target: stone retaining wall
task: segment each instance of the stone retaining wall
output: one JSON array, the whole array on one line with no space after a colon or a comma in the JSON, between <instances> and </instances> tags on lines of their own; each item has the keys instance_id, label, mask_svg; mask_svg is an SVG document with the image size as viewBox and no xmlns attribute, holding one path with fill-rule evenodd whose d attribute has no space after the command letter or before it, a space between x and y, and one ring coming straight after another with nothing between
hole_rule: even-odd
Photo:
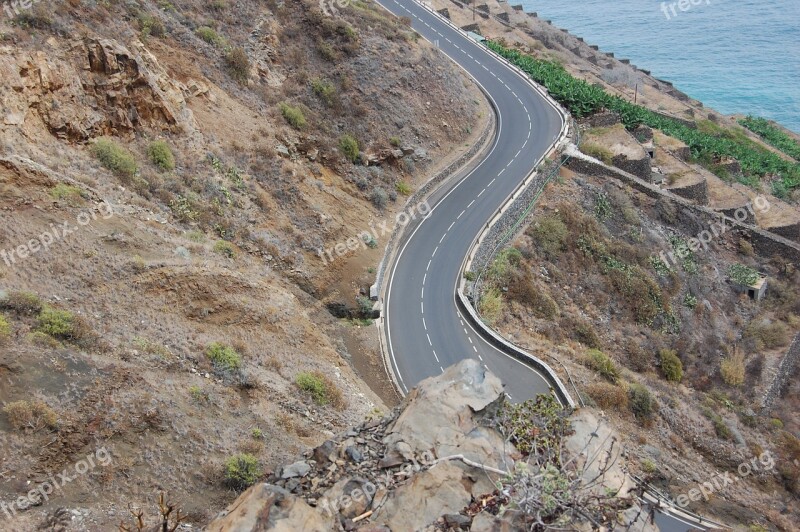
<instances>
[{"instance_id":1,"label":"stone retaining wall","mask_svg":"<svg viewBox=\"0 0 800 532\"><path fill-rule=\"evenodd\" d=\"M767 415L770 411L773 403L780 395L783 388L792 374L800 358L800 333L795 338L788 351L781 363L778 367L778 371L771 384L765 393L762 400L762 414Z\"/></svg>"},{"instance_id":2,"label":"stone retaining wall","mask_svg":"<svg viewBox=\"0 0 800 532\"><path fill-rule=\"evenodd\" d=\"M757 253L763 257L782 256L800 265L800 245L781 236L744 223L739 222L732 218L706 207L694 204L668 191L663 190L657 186L646 182L629 173L610 167L598 161L589 159L585 156L577 156L571 158L566 164L567 168L576 172L597 177L610 177L623 182L655 199L670 201L680 208L691 212L702 220L705 224L718 223L722 217L727 225L747 234ZM689 232L695 231L693 227ZM578 148L573 148L576 153Z\"/></svg>"},{"instance_id":3,"label":"stone retaining wall","mask_svg":"<svg viewBox=\"0 0 800 532\"><path fill-rule=\"evenodd\" d=\"M689 185L681 187L674 187L668 188L669 191L677 195L695 202L701 205L709 205L708 187L706 179L701 179L699 182Z\"/></svg>"}]
</instances>

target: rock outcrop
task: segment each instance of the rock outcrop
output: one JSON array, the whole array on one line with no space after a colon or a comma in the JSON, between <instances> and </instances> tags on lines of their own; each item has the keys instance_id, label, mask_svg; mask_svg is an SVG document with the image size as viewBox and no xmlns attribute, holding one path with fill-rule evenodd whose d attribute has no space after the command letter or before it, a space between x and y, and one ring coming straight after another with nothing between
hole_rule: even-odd
<instances>
[{"instance_id":1,"label":"rock outcrop","mask_svg":"<svg viewBox=\"0 0 800 532\"><path fill-rule=\"evenodd\" d=\"M528 467L522 454L496 430L494 421L504 399L502 382L472 359L448 368L441 376L423 381L391 416L367 422L307 453L300 461L286 466L246 492L206 528L209 532L271 530L325 531L330 530L390 531L427 530L525 530L525 514L500 511L516 495L507 478ZM596 479L599 473L606 480L589 489L587 495L612 490L624 503L619 506L617 523L606 523L606 530L627 530L635 521L637 530L651 530L638 507L626 498L634 486L625 471L618 439L611 429L588 409L572 417L573 433L564 440L564 450L574 457L574 478ZM588 524L576 523L577 529L592 529Z\"/></svg>"}]
</instances>

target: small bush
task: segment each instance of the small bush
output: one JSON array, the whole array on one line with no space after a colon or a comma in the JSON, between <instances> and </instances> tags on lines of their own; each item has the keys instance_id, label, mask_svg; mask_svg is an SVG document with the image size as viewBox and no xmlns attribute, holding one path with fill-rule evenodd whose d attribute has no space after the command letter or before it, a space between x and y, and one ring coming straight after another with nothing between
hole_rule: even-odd
<instances>
[{"instance_id":1,"label":"small bush","mask_svg":"<svg viewBox=\"0 0 800 532\"><path fill-rule=\"evenodd\" d=\"M586 346L595 349L599 349L602 345L599 337L591 324L587 322L579 322L574 325L573 332L574 338Z\"/></svg>"},{"instance_id":2,"label":"small bush","mask_svg":"<svg viewBox=\"0 0 800 532\"><path fill-rule=\"evenodd\" d=\"M0 300L0 308L12 311L19 315L29 315L38 314L43 309L43 303L36 294L26 291L17 291L8 293L4 299Z\"/></svg>"},{"instance_id":3,"label":"small bush","mask_svg":"<svg viewBox=\"0 0 800 532\"><path fill-rule=\"evenodd\" d=\"M168 144L164 141L159 140L150 143L147 150L147 154L153 164L154 164L163 171L172 171L175 167L175 159L173 153Z\"/></svg>"},{"instance_id":4,"label":"small bush","mask_svg":"<svg viewBox=\"0 0 800 532\"><path fill-rule=\"evenodd\" d=\"M307 122L302 110L297 107L293 107L285 103L280 103L279 108L285 120L294 128L299 130L304 128L307 126Z\"/></svg>"},{"instance_id":5,"label":"small bush","mask_svg":"<svg viewBox=\"0 0 800 532\"><path fill-rule=\"evenodd\" d=\"M789 343L790 337L790 332L788 326L782 322L776 321L770 323L764 320L750 322L744 333L745 338L753 340L755 343L756 350L760 351L764 349L772 349L785 346Z\"/></svg>"},{"instance_id":6,"label":"small bush","mask_svg":"<svg viewBox=\"0 0 800 532\"><path fill-rule=\"evenodd\" d=\"M66 200L69 202L74 204L80 202L83 198L83 192L80 188L63 183L59 183L50 190L50 196L57 200Z\"/></svg>"},{"instance_id":7,"label":"small bush","mask_svg":"<svg viewBox=\"0 0 800 532\"><path fill-rule=\"evenodd\" d=\"M206 355L211 361L216 371L225 373L235 371L240 369L242 365L241 356L236 350L229 346L215 342L208 345L206 349Z\"/></svg>"},{"instance_id":8,"label":"small bush","mask_svg":"<svg viewBox=\"0 0 800 532\"><path fill-rule=\"evenodd\" d=\"M229 487L238 491L243 491L257 482L262 473L258 460L255 456L244 453L231 456L225 463L225 482Z\"/></svg>"},{"instance_id":9,"label":"small bush","mask_svg":"<svg viewBox=\"0 0 800 532\"><path fill-rule=\"evenodd\" d=\"M312 372L300 372L295 379L295 383L300 390L310 395L316 404L323 406L329 404L337 408L342 408L344 405L344 400L341 392L335 384L326 376L318 371Z\"/></svg>"},{"instance_id":10,"label":"small bush","mask_svg":"<svg viewBox=\"0 0 800 532\"><path fill-rule=\"evenodd\" d=\"M503 299L500 290L496 288L491 288L483 293L480 299L479 308L481 316L487 323L492 324L496 323L501 316L503 307Z\"/></svg>"},{"instance_id":11,"label":"small bush","mask_svg":"<svg viewBox=\"0 0 800 532\"><path fill-rule=\"evenodd\" d=\"M637 419L644 420L649 420L652 416L654 409L654 401L648 389L639 384L634 383L630 385L629 392L629 401L630 409Z\"/></svg>"},{"instance_id":12,"label":"small bush","mask_svg":"<svg viewBox=\"0 0 800 532\"><path fill-rule=\"evenodd\" d=\"M137 167L134 156L121 146L112 140L108 139L99 139L92 145L92 152L104 167L120 177L130 179L134 177L137 171Z\"/></svg>"},{"instance_id":13,"label":"small bush","mask_svg":"<svg viewBox=\"0 0 800 532\"><path fill-rule=\"evenodd\" d=\"M376 208L380 209L384 209L388 202L389 197L387 192L381 187L375 187L372 192L370 196L370 200Z\"/></svg>"},{"instance_id":14,"label":"small bush","mask_svg":"<svg viewBox=\"0 0 800 532\"><path fill-rule=\"evenodd\" d=\"M214 244L213 251L216 253L227 257L232 259L235 258L236 254L234 246L230 242L223 240L219 240Z\"/></svg>"},{"instance_id":15,"label":"small bush","mask_svg":"<svg viewBox=\"0 0 800 532\"><path fill-rule=\"evenodd\" d=\"M537 244L539 249L550 259L557 257L563 250L569 234L568 228L557 215L545 217L538 221L533 227L531 231L533 237Z\"/></svg>"},{"instance_id":16,"label":"small bush","mask_svg":"<svg viewBox=\"0 0 800 532\"><path fill-rule=\"evenodd\" d=\"M745 371L744 356L740 351L722 360L720 367L720 372L724 382L730 386L738 387L744 383L745 377Z\"/></svg>"},{"instance_id":17,"label":"small bush","mask_svg":"<svg viewBox=\"0 0 800 532\"><path fill-rule=\"evenodd\" d=\"M225 56L226 63L230 71L233 78L241 84L245 84L249 78L251 67L251 62L246 52L240 47L234 47Z\"/></svg>"},{"instance_id":18,"label":"small bush","mask_svg":"<svg viewBox=\"0 0 800 532\"><path fill-rule=\"evenodd\" d=\"M657 466L652 460L648 459L644 459L641 463L642 471L648 474L654 474L657 470Z\"/></svg>"},{"instance_id":19,"label":"small bush","mask_svg":"<svg viewBox=\"0 0 800 532\"><path fill-rule=\"evenodd\" d=\"M195 32L197 36L206 42L216 47L221 48L225 47L227 43L224 37L220 36L216 31L211 28L207 26L201 26Z\"/></svg>"},{"instance_id":20,"label":"small bush","mask_svg":"<svg viewBox=\"0 0 800 532\"><path fill-rule=\"evenodd\" d=\"M311 81L312 90L328 107L333 106L336 100L336 90L334 86L330 81L316 78Z\"/></svg>"},{"instance_id":21,"label":"small bush","mask_svg":"<svg viewBox=\"0 0 800 532\"><path fill-rule=\"evenodd\" d=\"M404 182L399 181L395 184L395 188L398 193L404 196L409 196L412 192L411 186Z\"/></svg>"},{"instance_id":22,"label":"small bush","mask_svg":"<svg viewBox=\"0 0 800 532\"><path fill-rule=\"evenodd\" d=\"M659 354L661 365L661 369L666 379L671 382L680 382L683 375L683 370L682 363L675 350L662 349Z\"/></svg>"},{"instance_id":23,"label":"small bush","mask_svg":"<svg viewBox=\"0 0 800 532\"><path fill-rule=\"evenodd\" d=\"M4 342L10 338L12 330L10 325L5 317L0 313L0 343Z\"/></svg>"},{"instance_id":24,"label":"small bush","mask_svg":"<svg viewBox=\"0 0 800 532\"><path fill-rule=\"evenodd\" d=\"M347 159L354 163L358 160L359 152L359 145L356 139L352 135L346 134L339 138L339 149Z\"/></svg>"},{"instance_id":25,"label":"small bush","mask_svg":"<svg viewBox=\"0 0 800 532\"><path fill-rule=\"evenodd\" d=\"M619 386L604 382L597 382L589 385L586 390L589 396L594 400L598 407L606 410L611 409L620 411L628 409L628 396L625 390Z\"/></svg>"},{"instance_id":26,"label":"small bush","mask_svg":"<svg viewBox=\"0 0 800 532\"><path fill-rule=\"evenodd\" d=\"M46 305L42 309L38 317L36 330L55 339L77 343L84 343L89 340L91 336L87 324L79 317L68 311L56 309Z\"/></svg>"},{"instance_id":27,"label":"small bush","mask_svg":"<svg viewBox=\"0 0 800 532\"><path fill-rule=\"evenodd\" d=\"M586 365L598 373L604 378L612 383L616 383L619 377L619 370L611 359L604 353L597 349L589 349L587 353Z\"/></svg>"},{"instance_id":28,"label":"small bush","mask_svg":"<svg viewBox=\"0 0 800 532\"><path fill-rule=\"evenodd\" d=\"M57 428L58 422L57 414L45 403L41 401L35 401L31 402L22 400L9 403L3 408L3 412L7 415L9 423L14 429L19 430L27 429L36 430L43 427L53 429Z\"/></svg>"},{"instance_id":29,"label":"small bush","mask_svg":"<svg viewBox=\"0 0 800 532\"><path fill-rule=\"evenodd\" d=\"M399 137L395 136L394 136L390 138L390 144L394 147L399 147L401 144L401 140Z\"/></svg>"}]
</instances>

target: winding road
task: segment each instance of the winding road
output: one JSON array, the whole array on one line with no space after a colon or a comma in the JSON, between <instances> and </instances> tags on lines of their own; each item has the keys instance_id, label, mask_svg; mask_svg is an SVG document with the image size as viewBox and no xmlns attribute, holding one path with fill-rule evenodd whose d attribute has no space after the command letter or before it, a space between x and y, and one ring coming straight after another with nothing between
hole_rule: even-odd
<instances>
[{"instance_id":1,"label":"winding road","mask_svg":"<svg viewBox=\"0 0 800 532\"><path fill-rule=\"evenodd\" d=\"M380 0L381 4L396 15L411 18L413 28L465 70L481 87L493 105L497 118L497 133L489 154L466 175L451 180L449 189L440 190L432 213L401 240L395 261L389 265L384 302L384 324L390 363L398 383L404 393L425 378L442 373L444 368L468 357L477 359L506 384L507 393L517 402L548 392L550 385L538 372L487 343L458 312L455 300L456 287L461 275L460 267L475 237L548 152L561 133L564 122L562 115L523 78L478 43L473 41L413 0Z\"/></svg>"},{"instance_id":2,"label":"winding road","mask_svg":"<svg viewBox=\"0 0 800 532\"><path fill-rule=\"evenodd\" d=\"M483 338L460 313L456 299L462 264L476 237L500 208L555 145L565 125L563 115L521 75L477 43L414 0L378 0L390 13L411 19L413 29L436 46L469 74L481 88L493 106L497 119L497 132L488 154L468 174L456 176L429 198L433 208L429 216L404 235L394 260L389 265L384 295L383 325L391 371L404 394L426 377L441 374L445 368L467 357L475 358L505 383L508 395L515 401L523 401L549 391L550 385L538 371L497 349ZM707 530L709 526L667 504L655 516L656 523L662 531Z\"/></svg>"}]
</instances>

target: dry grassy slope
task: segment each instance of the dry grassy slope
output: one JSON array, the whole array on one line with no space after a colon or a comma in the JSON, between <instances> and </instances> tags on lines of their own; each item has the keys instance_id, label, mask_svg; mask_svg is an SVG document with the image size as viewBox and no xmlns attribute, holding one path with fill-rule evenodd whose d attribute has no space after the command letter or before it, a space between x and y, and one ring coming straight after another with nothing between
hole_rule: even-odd
<instances>
[{"instance_id":1,"label":"dry grassy slope","mask_svg":"<svg viewBox=\"0 0 800 532\"><path fill-rule=\"evenodd\" d=\"M625 438L625 447L641 460L643 474L677 496L721 471L730 470L768 449L779 463L771 473L735 485L709 503L696 505L693 509L746 525L765 517L785 531L800 510L792 499L798 488L797 439L790 436L799 430L798 405L790 392L772 415L781 421L782 431L771 419L755 416L763 392L797 328L800 301L798 271L776 257L767 263L743 254L740 236L730 232L714 241L709 252L698 251L693 260L698 272L690 275L682 264L672 264L672 273L658 274L649 263L650 255L673 250L669 238L675 226L703 228L700 223L642 194L614 183L564 172L560 180L547 187L530 226L513 245L522 252L519 267L511 267L497 285L506 288L498 327L504 334L540 357L565 364L588 402L603 407ZM772 285L767 298L760 306L737 294L725 281L728 264L741 261L769 273ZM650 423L638 422L628 407L627 390L631 382L645 384L660 406ZM621 371L616 387L605 381L587 363L590 346L604 351ZM744 353L745 385L729 387L720 376L720 360L734 353ZM683 363L683 379L679 385L666 382L658 354L661 349L674 349ZM653 314L647 291L656 290L663 302L663 311ZM630 265L630 274L621 274L612 261L600 260L598 252ZM687 293L698 299L693 309L686 306ZM655 473L646 469L646 461L656 466ZM778 514L788 504L790 516ZM594 249L595 259L580 248ZM641 320L654 314L652 325ZM670 312L676 319L677 327L667 318Z\"/></svg>"},{"instance_id":2,"label":"dry grassy slope","mask_svg":"<svg viewBox=\"0 0 800 532\"><path fill-rule=\"evenodd\" d=\"M403 199L393 200L397 180L414 186L443 158L463 147L476 133L487 110L475 88L434 49L416 40L405 24L385 16L369 2L358 2L339 19L324 17L313 2L185 2L91 4L76 2L37 5L14 21L0 19L0 160L0 250L15 247L65 221L74 225L81 212L96 212L97 218L43 251L8 266L0 260L0 291L35 291L45 302L83 318L94 335L81 346L34 341L35 316L5 309L12 335L0 345L0 402L41 399L57 410L59 429L12 430L7 416L0 416L0 500L8 502L103 444L113 452L113 463L70 483L57 496L0 527L27 531L45 521L68 521L56 508L75 510L70 529L111 528L125 515L128 502L149 505L158 489L168 490L197 523L204 523L236 495L222 484L222 461L236 451L254 452L266 469L356 422L382 403L348 364L345 339L350 329L329 315L322 302L334 281L363 278L365 264L356 273L324 268L316 254L397 210ZM374 168L351 164L338 151L339 137L351 133L367 154L390 148L392 137L418 153ZM249 384L234 384L216 377L203 350L214 340L235 346L241 353ZM301 370L322 370L343 393L343 408L319 407L292 384ZM100 165L88 147L99 136L108 136L133 153L139 170L135 176L119 177ZM251 67L240 83L235 80L222 48L200 40L195 30L209 25L233 47L245 49ZM147 160L147 146L156 137L167 141L176 156L176 170L164 173ZM309 125L298 130L288 125L277 108L282 101L302 109ZM334 95L327 104L310 89L314 78L330 81ZM377 210L369 200L377 187L391 196L385 210ZM222 239L230 241L233 259L217 252ZM355 293L337 289L342 302L353 305ZM114 205L113 217L100 216L105 200ZM278 156L279 145L289 149L289 158ZM263 441L252 438L253 428L262 430Z\"/></svg>"}]
</instances>

